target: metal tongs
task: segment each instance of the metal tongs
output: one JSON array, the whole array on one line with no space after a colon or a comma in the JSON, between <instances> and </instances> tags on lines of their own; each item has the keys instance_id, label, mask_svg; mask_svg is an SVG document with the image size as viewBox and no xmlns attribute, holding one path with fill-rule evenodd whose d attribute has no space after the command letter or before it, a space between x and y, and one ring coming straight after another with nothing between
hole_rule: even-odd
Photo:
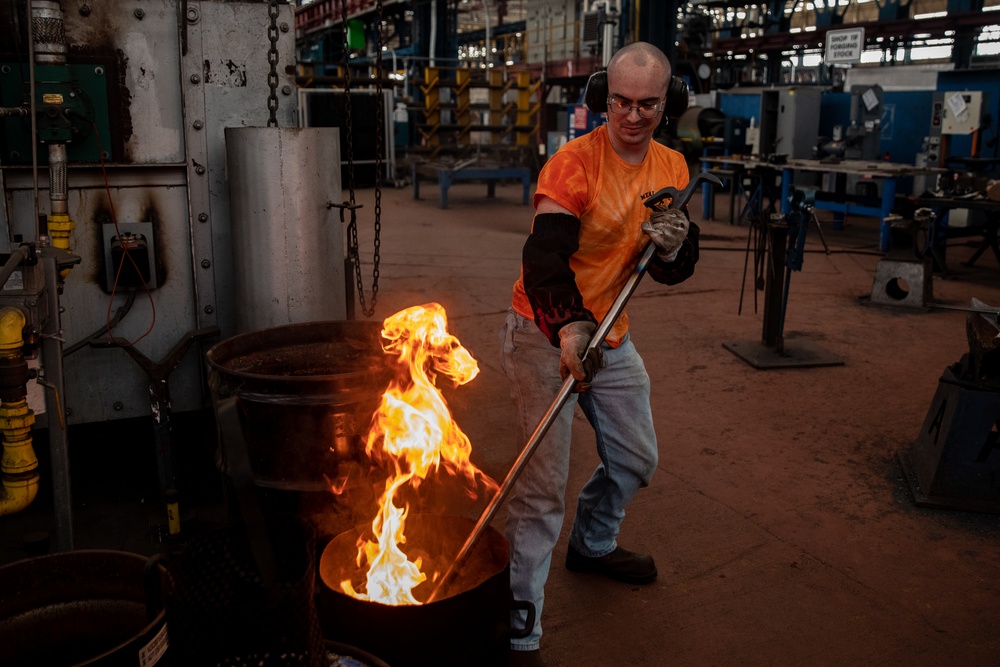
<instances>
[{"instance_id":1,"label":"metal tongs","mask_svg":"<svg viewBox=\"0 0 1000 667\"><path fill-rule=\"evenodd\" d=\"M445 588L451 583L512 489L515 483L573 391L576 380L570 374L563 383L558 393L513 465L507 476L483 512L473 530L452 563L428 598L427 603L434 602ZM600 323L591 339L583 356L589 355L601 345L637 287L658 248L651 240L646 246L633 272ZM671 200L667 208L681 209L686 205L696 190L699 183L706 181L721 186L721 181L709 172L700 172L682 192L673 187L667 187L658 191L643 204L650 209L658 208L667 199Z\"/></svg>"}]
</instances>

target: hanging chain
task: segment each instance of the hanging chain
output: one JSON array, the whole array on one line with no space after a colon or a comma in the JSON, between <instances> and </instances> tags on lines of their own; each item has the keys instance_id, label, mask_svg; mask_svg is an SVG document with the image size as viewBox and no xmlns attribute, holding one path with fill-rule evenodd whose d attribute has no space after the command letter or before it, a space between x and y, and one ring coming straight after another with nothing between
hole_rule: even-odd
<instances>
[{"instance_id":1,"label":"hanging chain","mask_svg":"<svg viewBox=\"0 0 1000 667\"><path fill-rule=\"evenodd\" d=\"M382 0L377 0L377 80L378 100L376 116L378 126L376 136L375 215L374 260L372 292L370 305L366 303L364 291L357 233L356 210L362 206L355 203L355 176L353 154L353 130L351 96L350 49L347 24L347 0L340 0L344 42L343 51L345 114L345 131L348 179L349 201L341 205L341 218L343 222L344 209L349 209L351 213L347 228L348 234L348 253L354 266L358 297L364 317L370 317L374 314L378 291L380 255L381 177L382 126L384 122L384 113L381 95L381 34Z\"/></svg>"},{"instance_id":2,"label":"hanging chain","mask_svg":"<svg viewBox=\"0 0 1000 667\"><path fill-rule=\"evenodd\" d=\"M277 67L279 59L279 52L277 48L278 38L278 30L277 19L279 15L278 0L270 0L268 9L270 21L268 29L268 37L270 44L267 58L270 67L267 80L269 89L267 107L269 112L268 127L276 127L278 104L277 89L279 81L277 71Z\"/></svg>"},{"instance_id":3,"label":"hanging chain","mask_svg":"<svg viewBox=\"0 0 1000 667\"><path fill-rule=\"evenodd\" d=\"M382 24L383 6L382 0L376 0L376 14L377 18L376 39L376 129L375 182L374 257L372 303L373 309L377 296L379 275L380 253L381 210L382 159L385 140L385 102L382 85L383 75L383 56L382 52L383 42Z\"/></svg>"},{"instance_id":4,"label":"hanging chain","mask_svg":"<svg viewBox=\"0 0 1000 667\"><path fill-rule=\"evenodd\" d=\"M344 85L345 125L346 150L348 165L348 178L349 200L350 205L355 205L355 180L353 156L353 135L351 91L350 49L347 22L347 0L341 0L341 15L343 30L343 65L345 81ZM356 235L356 231L349 228L351 245L350 250L352 258L357 259L358 248ZM359 294L361 286L359 277ZM356 260L354 265L359 266Z\"/></svg>"}]
</instances>

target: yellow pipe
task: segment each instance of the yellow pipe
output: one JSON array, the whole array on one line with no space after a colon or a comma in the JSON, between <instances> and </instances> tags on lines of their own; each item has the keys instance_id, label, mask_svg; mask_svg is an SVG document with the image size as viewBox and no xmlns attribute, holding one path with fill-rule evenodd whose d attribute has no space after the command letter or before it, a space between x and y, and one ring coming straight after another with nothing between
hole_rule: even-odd
<instances>
[{"instance_id":1,"label":"yellow pipe","mask_svg":"<svg viewBox=\"0 0 1000 667\"><path fill-rule=\"evenodd\" d=\"M75 224L70 218L69 214L59 213L53 213L48 215L47 222L47 226L53 247L65 250L69 250L70 246L70 234L75 228Z\"/></svg>"},{"instance_id":2,"label":"yellow pipe","mask_svg":"<svg viewBox=\"0 0 1000 667\"><path fill-rule=\"evenodd\" d=\"M3 452L0 461L0 515L15 513L28 507L36 498L39 486L38 462L32 446L31 428L36 418L23 398L0 405L0 432L2 439ZM23 363L23 346L22 333L26 320L24 314L16 308L5 308L0 311L0 359Z\"/></svg>"},{"instance_id":3,"label":"yellow pipe","mask_svg":"<svg viewBox=\"0 0 1000 667\"><path fill-rule=\"evenodd\" d=\"M69 215L64 213L50 213L47 218L47 226L52 246L59 249L70 251L70 237L71 233L75 228L75 224L71 219ZM64 279L68 278L71 269L67 268L60 271L60 276Z\"/></svg>"}]
</instances>

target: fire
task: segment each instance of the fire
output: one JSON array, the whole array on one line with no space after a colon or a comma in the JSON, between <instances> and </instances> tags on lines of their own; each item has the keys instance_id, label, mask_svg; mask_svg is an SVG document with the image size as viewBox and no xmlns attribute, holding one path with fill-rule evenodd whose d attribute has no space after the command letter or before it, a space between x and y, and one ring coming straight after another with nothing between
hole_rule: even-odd
<instances>
[{"instance_id":1,"label":"fire","mask_svg":"<svg viewBox=\"0 0 1000 667\"><path fill-rule=\"evenodd\" d=\"M365 590L356 592L349 579L341 583L342 590L355 597L391 605L422 604L413 596L413 589L428 578L420 558L411 561L400 547L407 541L404 530L409 507L397 506L398 492L406 486L416 490L429 474L443 465L447 472L464 480L470 496L474 498L478 481L495 491L496 484L471 463L472 444L455 421L435 381L442 375L463 386L480 373L476 360L447 329L447 318L442 305L431 303L404 309L383 321L383 351L396 357L396 373L383 395L367 437L366 451L371 458L387 461L392 470L378 502L379 509L371 525L375 541L360 538L357 564L359 569L368 566Z\"/></svg>"}]
</instances>

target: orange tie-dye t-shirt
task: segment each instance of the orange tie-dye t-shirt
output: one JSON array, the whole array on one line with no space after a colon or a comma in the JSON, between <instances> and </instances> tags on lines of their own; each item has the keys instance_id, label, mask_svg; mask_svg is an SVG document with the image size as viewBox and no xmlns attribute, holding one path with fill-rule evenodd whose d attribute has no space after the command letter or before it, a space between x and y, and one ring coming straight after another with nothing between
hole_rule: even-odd
<instances>
[{"instance_id":1,"label":"orange tie-dye t-shirt","mask_svg":"<svg viewBox=\"0 0 1000 667\"><path fill-rule=\"evenodd\" d=\"M535 205L547 196L580 219L579 248L569 259L585 307L601 322L633 271L648 239L640 227L652 211L642 203L662 188L671 186L681 189L689 182L689 171L685 159L680 153L654 141L641 164L633 165L622 160L613 149L605 125L567 143L545 164L540 174L534 199ZM524 289L523 273L514 285L512 305L515 311L529 319L533 317L533 310ZM628 330L628 316L624 310L605 339L612 346L619 344Z\"/></svg>"}]
</instances>

